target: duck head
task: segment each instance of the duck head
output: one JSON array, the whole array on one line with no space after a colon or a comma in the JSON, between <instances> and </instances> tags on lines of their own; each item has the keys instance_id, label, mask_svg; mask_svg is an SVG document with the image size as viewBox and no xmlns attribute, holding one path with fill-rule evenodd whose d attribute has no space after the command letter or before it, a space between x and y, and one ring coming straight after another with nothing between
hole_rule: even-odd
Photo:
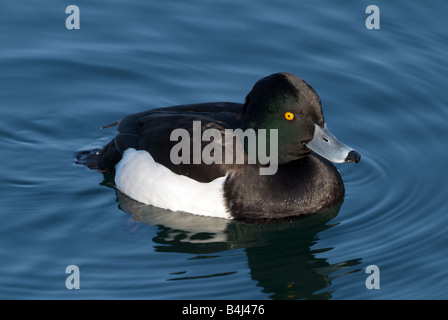
<instances>
[{"instance_id":1,"label":"duck head","mask_svg":"<svg viewBox=\"0 0 448 320\"><path fill-rule=\"evenodd\" d=\"M360 162L361 155L350 147L342 143L329 131L325 122L319 96L311 86L299 77L288 73L276 73L259 80L247 96L242 112L246 127L256 129L278 129L278 163L285 163L296 160L308 155L313 151L323 157L335 163Z\"/></svg>"}]
</instances>

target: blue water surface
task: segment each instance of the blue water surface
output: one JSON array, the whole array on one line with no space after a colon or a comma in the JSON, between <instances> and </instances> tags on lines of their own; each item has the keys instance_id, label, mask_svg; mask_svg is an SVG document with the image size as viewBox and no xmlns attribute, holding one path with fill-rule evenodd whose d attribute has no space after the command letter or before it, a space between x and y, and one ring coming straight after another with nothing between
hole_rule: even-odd
<instances>
[{"instance_id":1,"label":"blue water surface","mask_svg":"<svg viewBox=\"0 0 448 320\"><path fill-rule=\"evenodd\" d=\"M92 1L20 0L0 3L0 299L448 299L448 237L447 148L448 124L448 50L447 23L448 1L387 1L241 1L169 0ZM252 225L171 212L139 204L111 188L106 176L74 164L74 152L104 145L115 135L115 128L100 130L100 126L113 123L127 114L170 105L216 101L242 102L257 80L272 73L285 71L298 75L310 83L320 95L328 128L342 141L358 150L364 156L359 164L338 165L346 187L346 195L339 211L325 213L295 222L270 225ZM80 8L80 30L67 30L65 8L72 3ZM367 30L365 9L372 3L380 8L380 30ZM72 264L80 269L80 290L67 290L65 269ZM366 289L366 267L375 264L380 269L380 289Z\"/></svg>"}]
</instances>

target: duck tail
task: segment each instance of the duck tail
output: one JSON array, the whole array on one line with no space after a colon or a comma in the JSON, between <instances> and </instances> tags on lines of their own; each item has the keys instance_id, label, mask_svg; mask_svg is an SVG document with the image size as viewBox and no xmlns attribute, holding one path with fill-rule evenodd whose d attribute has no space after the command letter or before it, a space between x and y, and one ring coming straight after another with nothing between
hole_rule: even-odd
<instances>
[{"instance_id":1,"label":"duck tail","mask_svg":"<svg viewBox=\"0 0 448 320\"><path fill-rule=\"evenodd\" d=\"M103 170L100 166L100 159L103 149L94 149L92 150L86 150L80 151L75 153L75 164L85 166L92 170L94 170L103 171Z\"/></svg>"},{"instance_id":2,"label":"duck tail","mask_svg":"<svg viewBox=\"0 0 448 320\"><path fill-rule=\"evenodd\" d=\"M115 174L115 165L120 161L122 156L116 146L114 139L103 148L81 151L75 154L76 159L75 164L80 165L86 166L90 169L99 171L104 173L108 173Z\"/></svg>"}]
</instances>

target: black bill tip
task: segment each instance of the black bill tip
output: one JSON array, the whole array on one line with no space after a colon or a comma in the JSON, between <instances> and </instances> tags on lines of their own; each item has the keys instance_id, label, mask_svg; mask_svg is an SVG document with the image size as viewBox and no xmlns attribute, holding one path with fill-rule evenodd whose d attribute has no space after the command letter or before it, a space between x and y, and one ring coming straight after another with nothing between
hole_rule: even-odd
<instances>
[{"instance_id":1,"label":"black bill tip","mask_svg":"<svg viewBox=\"0 0 448 320\"><path fill-rule=\"evenodd\" d=\"M345 160L345 162L349 162L358 163L360 161L361 157L361 155L357 152L355 150L351 150L348 154Z\"/></svg>"}]
</instances>

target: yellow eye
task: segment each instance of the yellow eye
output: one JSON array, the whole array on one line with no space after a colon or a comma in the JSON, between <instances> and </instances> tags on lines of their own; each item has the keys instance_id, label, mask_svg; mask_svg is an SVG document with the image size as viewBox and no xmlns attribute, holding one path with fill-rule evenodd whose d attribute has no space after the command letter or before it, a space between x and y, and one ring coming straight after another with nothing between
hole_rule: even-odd
<instances>
[{"instance_id":1,"label":"yellow eye","mask_svg":"<svg viewBox=\"0 0 448 320\"><path fill-rule=\"evenodd\" d=\"M289 120L289 121L294 119L294 114L290 112L286 112L284 116L285 116L285 119Z\"/></svg>"}]
</instances>

